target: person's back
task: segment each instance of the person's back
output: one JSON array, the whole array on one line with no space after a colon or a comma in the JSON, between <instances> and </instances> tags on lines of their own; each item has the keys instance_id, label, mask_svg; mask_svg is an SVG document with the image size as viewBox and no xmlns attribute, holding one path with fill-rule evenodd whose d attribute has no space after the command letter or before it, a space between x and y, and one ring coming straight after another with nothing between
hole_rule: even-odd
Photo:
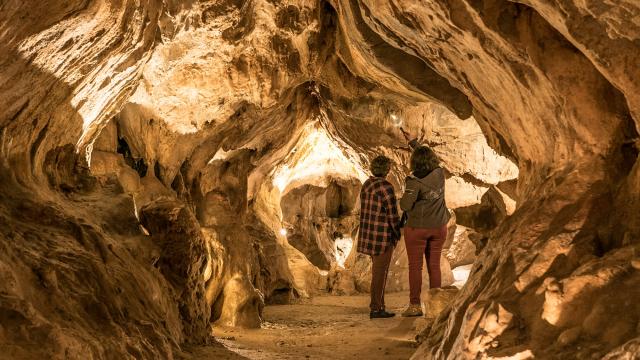
<instances>
[{"instance_id":1,"label":"person's back","mask_svg":"<svg viewBox=\"0 0 640 360\"><path fill-rule=\"evenodd\" d=\"M384 177L370 177L363 185L360 194L360 201L361 207L360 214L358 242L358 252L369 255L377 255L385 251L387 247L394 244L393 242L400 238L399 230L392 225L393 217L391 205L395 200L395 196L393 187Z\"/></svg>"},{"instance_id":2,"label":"person's back","mask_svg":"<svg viewBox=\"0 0 640 360\"><path fill-rule=\"evenodd\" d=\"M420 297L422 282L422 271L423 257L426 258L430 287L435 288L441 286L440 259L442 248L447 236L447 226L450 216L445 199L445 181L444 170L439 166L439 162L432 150L424 146L415 146L411 159L412 174L406 178L405 191L400 201L400 205L407 217L404 235L409 265L410 304L403 316L421 316Z\"/></svg>"},{"instance_id":3,"label":"person's back","mask_svg":"<svg viewBox=\"0 0 640 360\"><path fill-rule=\"evenodd\" d=\"M385 179L391 167L391 160L383 156L378 156L372 161L371 166L372 177L363 184L360 195L360 216L357 251L364 254L371 256L372 264L370 318L386 318L396 315L385 310L384 293L386 285L387 274L395 246L400 237L400 219L397 208L395 193L392 185Z\"/></svg>"},{"instance_id":4,"label":"person's back","mask_svg":"<svg viewBox=\"0 0 640 360\"><path fill-rule=\"evenodd\" d=\"M428 173L414 173L406 178L406 187L405 194L402 198L400 204L401 208L407 213L407 219L406 226L417 228L436 228L441 226L449 221L450 215L446 206L445 195L445 179L444 170L439 167Z\"/></svg>"}]
</instances>

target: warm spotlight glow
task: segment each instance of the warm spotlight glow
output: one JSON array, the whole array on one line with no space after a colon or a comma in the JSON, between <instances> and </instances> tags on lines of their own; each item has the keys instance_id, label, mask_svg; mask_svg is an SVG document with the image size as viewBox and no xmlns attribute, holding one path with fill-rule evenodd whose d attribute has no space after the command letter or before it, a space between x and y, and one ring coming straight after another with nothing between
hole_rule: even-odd
<instances>
[{"instance_id":1,"label":"warm spotlight glow","mask_svg":"<svg viewBox=\"0 0 640 360\"><path fill-rule=\"evenodd\" d=\"M472 266L470 263L469 265L465 265L457 267L453 269L452 268L453 276L455 281L453 285L459 288L461 288L467 282Z\"/></svg>"},{"instance_id":2,"label":"warm spotlight glow","mask_svg":"<svg viewBox=\"0 0 640 360\"><path fill-rule=\"evenodd\" d=\"M272 183L284 194L290 185L309 183L322 186L322 182L331 177L345 179L357 178L363 182L367 179L367 175L361 166L354 151L345 146L342 150L323 128L312 125L305 129L300 139L283 164L276 171Z\"/></svg>"},{"instance_id":3,"label":"warm spotlight glow","mask_svg":"<svg viewBox=\"0 0 640 360\"><path fill-rule=\"evenodd\" d=\"M288 232L287 233L287 229L283 228L280 229L280 233L282 236L286 236Z\"/></svg>"},{"instance_id":4,"label":"warm spotlight glow","mask_svg":"<svg viewBox=\"0 0 640 360\"><path fill-rule=\"evenodd\" d=\"M394 114L391 114L390 117L392 121L392 124L396 127L400 127L404 124L403 123L402 119L398 116Z\"/></svg>"},{"instance_id":5,"label":"warm spotlight glow","mask_svg":"<svg viewBox=\"0 0 640 360\"><path fill-rule=\"evenodd\" d=\"M334 247L335 256L337 264L340 268L344 268L346 260L350 253L353 246L353 240L348 237L343 238L339 238L335 240Z\"/></svg>"}]
</instances>

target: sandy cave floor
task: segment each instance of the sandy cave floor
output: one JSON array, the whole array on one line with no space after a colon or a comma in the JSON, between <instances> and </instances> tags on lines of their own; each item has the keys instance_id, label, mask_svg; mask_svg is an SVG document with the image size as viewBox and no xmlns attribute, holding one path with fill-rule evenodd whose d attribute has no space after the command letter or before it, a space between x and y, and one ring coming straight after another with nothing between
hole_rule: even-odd
<instances>
[{"instance_id":1,"label":"sandy cave floor","mask_svg":"<svg viewBox=\"0 0 640 360\"><path fill-rule=\"evenodd\" d=\"M399 314L408 301L408 292L386 294L387 308L397 314L395 318L370 320L368 316L368 295L346 296L321 296L293 305L274 305L265 307L263 329L236 329L215 326L213 332L220 344L205 346L186 348L184 354L190 359L409 359L415 350L415 336L426 320L419 318L401 318Z\"/></svg>"}]
</instances>

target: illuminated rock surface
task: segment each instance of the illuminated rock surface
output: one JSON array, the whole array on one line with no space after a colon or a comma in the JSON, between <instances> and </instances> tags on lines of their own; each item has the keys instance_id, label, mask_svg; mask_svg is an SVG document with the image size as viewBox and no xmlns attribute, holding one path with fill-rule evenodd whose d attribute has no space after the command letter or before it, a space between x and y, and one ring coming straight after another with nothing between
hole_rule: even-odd
<instances>
[{"instance_id":1,"label":"illuminated rock surface","mask_svg":"<svg viewBox=\"0 0 640 360\"><path fill-rule=\"evenodd\" d=\"M447 173L447 201L461 225L475 230L468 238L478 253L466 284L425 331L414 358L609 358L633 358L639 349L640 293L640 166L638 161L640 104L640 5L634 1L523 0L519 1L310 0L118 1L13 1L0 2L0 352L10 358L170 358L179 356L181 344L211 342L209 324L259 328L265 305L287 303L326 292L347 293L367 289L368 259L340 253L333 242L355 237L355 195L371 158L382 153L396 161L390 179L400 194L410 152L397 126L423 137L441 158ZM451 245L442 260L450 284L455 281L449 266L470 262L470 243L452 224ZM390 290L406 289L405 259L400 244L390 274Z\"/></svg>"}]
</instances>

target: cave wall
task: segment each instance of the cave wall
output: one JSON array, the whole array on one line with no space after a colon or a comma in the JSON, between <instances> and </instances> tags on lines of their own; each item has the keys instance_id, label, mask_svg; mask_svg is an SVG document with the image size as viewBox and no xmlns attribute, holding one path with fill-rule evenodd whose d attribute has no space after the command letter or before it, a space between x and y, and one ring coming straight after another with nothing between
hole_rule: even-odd
<instances>
[{"instance_id":1,"label":"cave wall","mask_svg":"<svg viewBox=\"0 0 640 360\"><path fill-rule=\"evenodd\" d=\"M98 184L90 175L84 154L78 156L75 145L94 120L98 123L107 120L129 94L154 43L163 6L161 2L17 2L11 1L0 4L1 30L0 90L1 96L0 126L2 134L2 252L1 339L3 355L15 358L54 357L62 358L109 357L113 354L138 357L170 357L178 343L187 341L174 292L158 269L153 266L158 249L152 241L140 232L131 197L124 194L118 184Z\"/></svg>"},{"instance_id":2,"label":"cave wall","mask_svg":"<svg viewBox=\"0 0 640 360\"><path fill-rule=\"evenodd\" d=\"M291 190L283 195L280 205L287 234L287 241L293 246L299 250L315 265L324 270L330 270L332 266L337 267L335 245L335 240L342 238L356 239L357 230L360 184L358 180L347 182L333 180L324 188L311 185L304 185Z\"/></svg>"},{"instance_id":3,"label":"cave wall","mask_svg":"<svg viewBox=\"0 0 640 360\"><path fill-rule=\"evenodd\" d=\"M160 250L150 237L144 236L139 229L132 199L113 183L100 187L82 185L83 193L77 193L77 186L68 197L62 194L45 196L25 189L17 184L3 172L3 186L12 185L10 192L3 192L1 204L2 222L2 288L0 317L2 325L0 349L8 358L84 358L88 354L97 358L107 358L114 353L130 356L151 358L171 356L177 343L188 341L177 303L175 291L165 279L161 271L153 265L158 261ZM71 191L75 182L65 176L65 188ZM74 160L72 145L67 156ZM205 334L191 332L196 338ZM89 177L84 182L95 183Z\"/></svg>"}]
</instances>

